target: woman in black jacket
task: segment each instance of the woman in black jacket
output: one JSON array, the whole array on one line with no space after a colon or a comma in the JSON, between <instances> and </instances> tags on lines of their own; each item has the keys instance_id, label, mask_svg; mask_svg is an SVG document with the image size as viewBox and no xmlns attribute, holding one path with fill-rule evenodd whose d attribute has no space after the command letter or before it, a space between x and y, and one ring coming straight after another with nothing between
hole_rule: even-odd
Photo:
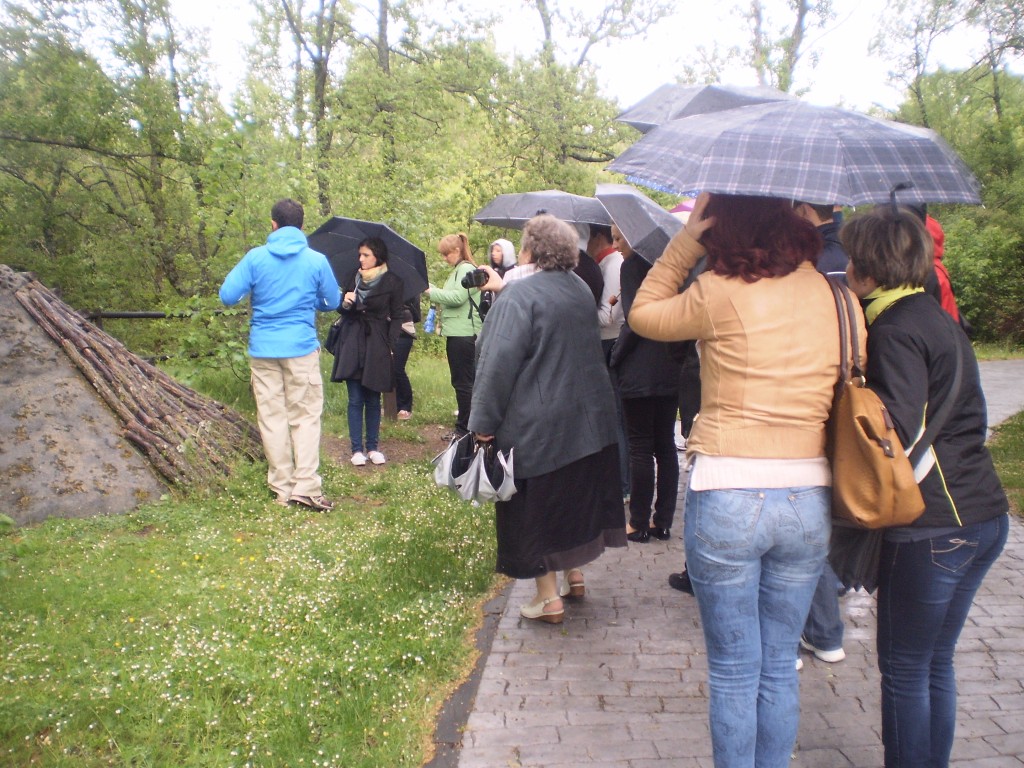
<instances>
[{"instance_id":1,"label":"woman in black jacket","mask_svg":"<svg viewBox=\"0 0 1024 768\"><path fill-rule=\"evenodd\" d=\"M379 431L381 416L381 393L394 390L395 378L393 349L403 322L403 284L401 279L387 269L388 255L386 245L378 238L366 238L358 246L360 268L344 289L340 312L342 320L331 381L346 381L348 392L347 414L352 451L351 464L362 467L368 460L374 464L384 464L387 458L378 449ZM363 438L364 415L365 419L365 445Z\"/></svg>"},{"instance_id":2,"label":"woman in black jacket","mask_svg":"<svg viewBox=\"0 0 1024 768\"><path fill-rule=\"evenodd\" d=\"M653 341L639 336L629 327L628 316L637 291L651 266L642 256L634 252L617 227L612 225L613 246L624 256L620 274L620 294L625 320L611 353L610 366L617 379L628 440L630 483L628 540L639 543L648 542L651 536L661 540L669 540L677 498L679 466L674 437L681 363L675 356L680 344Z\"/></svg>"},{"instance_id":3,"label":"woman in black jacket","mask_svg":"<svg viewBox=\"0 0 1024 768\"><path fill-rule=\"evenodd\" d=\"M925 512L910 526L886 529L881 553L878 594L877 654L882 681L882 734L887 768L948 766L956 720L956 685L953 660L956 643L981 582L1003 548L1008 534L1008 503L986 447L986 409L973 348L959 325L922 288L932 267L932 239L919 219L908 211L880 205L866 215L851 220L840 233L850 261L846 272L850 288L863 300L868 327L866 379L890 412L900 439L908 452L945 401L953 399L953 408L915 472L925 503ZM955 383L958 366L961 372L959 387Z\"/></svg>"}]
</instances>

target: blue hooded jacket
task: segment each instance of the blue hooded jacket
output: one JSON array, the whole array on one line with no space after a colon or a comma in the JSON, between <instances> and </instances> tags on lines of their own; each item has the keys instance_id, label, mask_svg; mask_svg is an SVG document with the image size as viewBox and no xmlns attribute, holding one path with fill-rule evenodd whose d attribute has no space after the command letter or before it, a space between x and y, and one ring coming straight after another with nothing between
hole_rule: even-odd
<instances>
[{"instance_id":1,"label":"blue hooded jacket","mask_svg":"<svg viewBox=\"0 0 1024 768\"><path fill-rule=\"evenodd\" d=\"M265 245L251 249L229 273L219 291L220 298L225 305L233 306L250 294L252 311L248 352L252 358L288 358L305 356L319 347L315 323L315 312L335 310L340 302L340 289L326 256L308 247L306 236L296 227L287 226L278 228L270 234Z\"/></svg>"}]
</instances>

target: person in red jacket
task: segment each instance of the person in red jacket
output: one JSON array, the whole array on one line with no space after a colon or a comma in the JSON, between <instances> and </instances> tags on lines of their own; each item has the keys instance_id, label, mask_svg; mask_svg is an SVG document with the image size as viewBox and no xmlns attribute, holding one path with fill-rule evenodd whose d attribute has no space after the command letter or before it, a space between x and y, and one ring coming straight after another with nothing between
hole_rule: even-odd
<instances>
[{"instance_id":1,"label":"person in red jacket","mask_svg":"<svg viewBox=\"0 0 1024 768\"><path fill-rule=\"evenodd\" d=\"M940 223L930 215L926 215L925 222L926 229L932 237L934 245L934 266L937 283L937 294L935 286L931 291L944 310L952 316L957 322L961 322L960 314L955 297L953 293L948 272L942 260L944 252L944 232Z\"/></svg>"}]
</instances>

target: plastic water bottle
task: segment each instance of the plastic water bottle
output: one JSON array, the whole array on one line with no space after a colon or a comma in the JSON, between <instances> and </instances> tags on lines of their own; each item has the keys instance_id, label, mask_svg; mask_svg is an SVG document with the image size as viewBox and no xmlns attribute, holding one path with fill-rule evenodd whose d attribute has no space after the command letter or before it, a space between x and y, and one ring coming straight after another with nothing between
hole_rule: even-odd
<instances>
[{"instance_id":1,"label":"plastic water bottle","mask_svg":"<svg viewBox=\"0 0 1024 768\"><path fill-rule=\"evenodd\" d=\"M432 305L428 311L426 318L424 322L423 329L426 334L433 334L435 330L436 318L436 310Z\"/></svg>"}]
</instances>

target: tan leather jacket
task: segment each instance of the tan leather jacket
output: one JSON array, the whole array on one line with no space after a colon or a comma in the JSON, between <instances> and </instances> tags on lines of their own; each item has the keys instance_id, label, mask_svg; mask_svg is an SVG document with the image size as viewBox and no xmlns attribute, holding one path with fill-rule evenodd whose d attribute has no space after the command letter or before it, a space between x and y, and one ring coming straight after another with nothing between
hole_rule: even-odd
<instances>
[{"instance_id":1,"label":"tan leather jacket","mask_svg":"<svg viewBox=\"0 0 1024 768\"><path fill-rule=\"evenodd\" d=\"M826 281L808 261L785 277L761 279L753 283L705 272L682 294L677 291L705 249L683 229L677 234L646 277L632 305L629 324L638 334L658 341L701 340L701 410L688 442L688 451L702 454L754 458L811 458L824 456L825 427L839 370L838 322L833 296ZM866 334L859 304L856 308L862 361L866 360Z\"/></svg>"}]
</instances>

